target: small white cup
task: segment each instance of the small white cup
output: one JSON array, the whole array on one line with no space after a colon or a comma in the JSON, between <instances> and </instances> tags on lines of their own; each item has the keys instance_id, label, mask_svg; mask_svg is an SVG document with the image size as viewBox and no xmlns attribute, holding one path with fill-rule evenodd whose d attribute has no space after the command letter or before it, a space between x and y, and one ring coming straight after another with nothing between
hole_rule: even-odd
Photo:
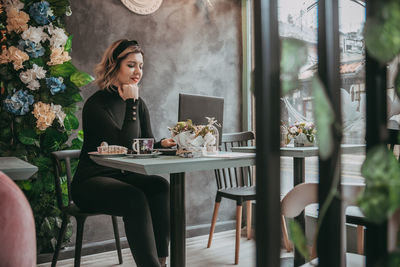
<instances>
[{"instance_id":1,"label":"small white cup","mask_svg":"<svg viewBox=\"0 0 400 267\"><path fill-rule=\"evenodd\" d=\"M134 138L133 141L132 148L136 155L137 154L151 154L153 150L154 142L154 138Z\"/></svg>"}]
</instances>

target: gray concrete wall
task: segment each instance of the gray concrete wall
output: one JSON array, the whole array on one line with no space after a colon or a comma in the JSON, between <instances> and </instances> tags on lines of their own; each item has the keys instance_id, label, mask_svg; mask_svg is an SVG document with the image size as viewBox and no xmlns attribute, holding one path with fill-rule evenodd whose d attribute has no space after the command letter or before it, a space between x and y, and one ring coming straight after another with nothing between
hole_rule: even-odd
<instances>
[{"instance_id":1,"label":"gray concrete wall","mask_svg":"<svg viewBox=\"0 0 400 267\"><path fill-rule=\"evenodd\" d=\"M214 7L207 7L202 0L165 0L158 11L148 16L137 15L128 10L119 0L71 0L72 16L67 19L67 30L73 37L72 62L80 69L93 75L93 70L105 50L113 41L123 38L138 40L145 52L144 75L140 95L146 102L151 114L153 133L157 139L169 136L168 127L174 125L177 119L177 111L178 96L179 92L225 97L224 118L224 132L241 131L241 48L241 0L213 0ZM210 223L216 190L213 172L196 172L187 174L186 187L187 226L192 230L189 235L204 233ZM89 218L86 226L84 242L99 241L112 238L110 217L100 217L95 219ZM235 205L228 200L221 203L219 221L229 221L235 218ZM98 89L95 84L91 84L82 89L82 95L85 100Z\"/></svg>"}]
</instances>

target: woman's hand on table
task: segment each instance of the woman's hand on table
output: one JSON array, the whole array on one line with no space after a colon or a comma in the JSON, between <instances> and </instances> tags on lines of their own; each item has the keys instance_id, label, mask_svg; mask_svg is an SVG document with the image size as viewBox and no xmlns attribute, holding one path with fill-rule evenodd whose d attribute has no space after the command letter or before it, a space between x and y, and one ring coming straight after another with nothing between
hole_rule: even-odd
<instances>
[{"instance_id":1,"label":"woman's hand on table","mask_svg":"<svg viewBox=\"0 0 400 267\"><path fill-rule=\"evenodd\" d=\"M169 139L163 139L161 142L161 146L165 148L168 148L176 145L175 141L171 138L167 138Z\"/></svg>"}]
</instances>

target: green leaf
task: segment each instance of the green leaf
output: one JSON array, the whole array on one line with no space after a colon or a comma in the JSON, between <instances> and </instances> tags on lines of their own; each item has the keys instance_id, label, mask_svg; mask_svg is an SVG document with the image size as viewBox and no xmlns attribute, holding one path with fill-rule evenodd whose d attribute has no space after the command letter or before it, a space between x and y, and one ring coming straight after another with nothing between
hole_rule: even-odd
<instances>
[{"instance_id":1,"label":"green leaf","mask_svg":"<svg viewBox=\"0 0 400 267\"><path fill-rule=\"evenodd\" d=\"M53 12L56 17L61 17L65 15L66 9L68 5L69 7L69 0L46 0L48 1Z\"/></svg>"},{"instance_id":2,"label":"green leaf","mask_svg":"<svg viewBox=\"0 0 400 267\"><path fill-rule=\"evenodd\" d=\"M43 66L41 67L45 66L45 62L44 62L42 57L38 57L40 58L31 58L29 61L31 68L33 65L34 64L35 64L39 66Z\"/></svg>"},{"instance_id":3,"label":"green leaf","mask_svg":"<svg viewBox=\"0 0 400 267\"><path fill-rule=\"evenodd\" d=\"M66 78L70 76L74 73L78 71L76 67L69 61L67 61L62 64L56 65L50 67L50 75L54 77L61 77Z\"/></svg>"},{"instance_id":4,"label":"green leaf","mask_svg":"<svg viewBox=\"0 0 400 267\"><path fill-rule=\"evenodd\" d=\"M94 79L92 76L85 72L79 71L78 71L71 75L70 79L76 86L81 87L86 85L93 81Z\"/></svg>"},{"instance_id":5,"label":"green leaf","mask_svg":"<svg viewBox=\"0 0 400 267\"><path fill-rule=\"evenodd\" d=\"M83 142L84 138L84 134L83 130L79 130L78 133L77 138Z\"/></svg>"},{"instance_id":6,"label":"green leaf","mask_svg":"<svg viewBox=\"0 0 400 267\"><path fill-rule=\"evenodd\" d=\"M60 132L51 127L47 128L45 133L42 145L43 148L48 150L49 151L55 151L59 150L60 146L67 141L68 137L69 136L65 133Z\"/></svg>"},{"instance_id":7,"label":"green leaf","mask_svg":"<svg viewBox=\"0 0 400 267\"><path fill-rule=\"evenodd\" d=\"M400 1L390 0L392 1L384 1L380 2L380 6L377 10L375 17L368 17L364 27L364 38L367 51L375 59L382 63L386 63L392 60L400 51Z\"/></svg>"},{"instance_id":8,"label":"green leaf","mask_svg":"<svg viewBox=\"0 0 400 267\"><path fill-rule=\"evenodd\" d=\"M26 129L21 130L18 135L18 138L21 142L22 143L26 145L31 145L36 144L37 146L39 145L39 141L37 137L37 135L34 129L30 128L26 128Z\"/></svg>"},{"instance_id":9,"label":"green leaf","mask_svg":"<svg viewBox=\"0 0 400 267\"><path fill-rule=\"evenodd\" d=\"M79 102L83 100L82 96L78 93L72 95L72 99L76 102Z\"/></svg>"},{"instance_id":10,"label":"green leaf","mask_svg":"<svg viewBox=\"0 0 400 267\"><path fill-rule=\"evenodd\" d=\"M79 109L79 107L75 104L71 104L71 105L64 107L63 108L64 112L67 113L72 113L72 114L76 113Z\"/></svg>"},{"instance_id":11,"label":"green leaf","mask_svg":"<svg viewBox=\"0 0 400 267\"><path fill-rule=\"evenodd\" d=\"M50 169L52 165L52 160L51 162L50 158L42 156L40 156L33 159L33 164L39 168L39 172L48 172ZM43 178L42 176L41 178ZM43 174L42 175L43 177Z\"/></svg>"},{"instance_id":12,"label":"green leaf","mask_svg":"<svg viewBox=\"0 0 400 267\"><path fill-rule=\"evenodd\" d=\"M383 266L392 267L396 267L400 266L400 253L399 251L395 251L390 253L389 252L388 258L388 262L382 265Z\"/></svg>"},{"instance_id":13,"label":"green leaf","mask_svg":"<svg viewBox=\"0 0 400 267\"><path fill-rule=\"evenodd\" d=\"M12 135L11 129L8 127L6 128L2 128L0 131L0 140L9 141L11 139Z\"/></svg>"},{"instance_id":14,"label":"green leaf","mask_svg":"<svg viewBox=\"0 0 400 267\"><path fill-rule=\"evenodd\" d=\"M361 172L364 178L365 176L366 188L359 200L359 205L367 220L378 224L383 222L391 216L400 205L400 178L399 180L400 167L399 163L393 153L384 145L374 147L368 151L366 158L361 168Z\"/></svg>"},{"instance_id":15,"label":"green leaf","mask_svg":"<svg viewBox=\"0 0 400 267\"><path fill-rule=\"evenodd\" d=\"M83 142L78 138L76 138L71 141L71 145L70 149L81 149L83 144Z\"/></svg>"},{"instance_id":16,"label":"green leaf","mask_svg":"<svg viewBox=\"0 0 400 267\"><path fill-rule=\"evenodd\" d=\"M70 52L72 45L72 41L73 35L70 35L67 40L66 45L65 43L64 49L65 51Z\"/></svg>"},{"instance_id":17,"label":"green leaf","mask_svg":"<svg viewBox=\"0 0 400 267\"><path fill-rule=\"evenodd\" d=\"M294 245L301 255L307 260L309 259L309 254L308 250L305 236L303 232L302 228L298 222L292 219L290 220L289 221L289 232Z\"/></svg>"},{"instance_id":18,"label":"green leaf","mask_svg":"<svg viewBox=\"0 0 400 267\"><path fill-rule=\"evenodd\" d=\"M316 124L318 147L319 145L319 154L322 159L326 159L332 154L333 148L333 143L332 124L334 123L335 117L331 103L327 96L323 85L317 76L314 76L312 82L312 86L314 98L314 113Z\"/></svg>"},{"instance_id":19,"label":"green leaf","mask_svg":"<svg viewBox=\"0 0 400 267\"><path fill-rule=\"evenodd\" d=\"M32 186L31 181L27 180L18 180L20 181L15 181L22 190L26 191L30 191L32 188Z\"/></svg>"},{"instance_id":20,"label":"green leaf","mask_svg":"<svg viewBox=\"0 0 400 267\"><path fill-rule=\"evenodd\" d=\"M281 60L280 67L281 68L282 94L285 95L291 91L299 87L298 76L301 67L303 67L307 62L307 54L308 56L307 46L305 42L301 40L293 38L282 38Z\"/></svg>"},{"instance_id":21,"label":"green leaf","mask_svg":"<svg viewBox=\"0 0 400 267\"><path fill-rule=\"evenodd\" d=\"M69 131L73 129L77 129L79 126L79 122L75 115L71 113L67 113L65 118L64 121L64 125L66 130Z\"/></svg>"}]
</instances>

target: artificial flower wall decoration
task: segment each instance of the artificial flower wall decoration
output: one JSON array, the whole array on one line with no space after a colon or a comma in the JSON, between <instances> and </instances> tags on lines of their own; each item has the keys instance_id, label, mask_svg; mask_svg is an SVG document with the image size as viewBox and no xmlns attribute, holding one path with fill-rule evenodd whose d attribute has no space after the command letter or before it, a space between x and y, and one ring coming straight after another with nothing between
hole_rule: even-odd
<instances>
[{"instance_id":1,"label":"artificial flower wall decoration","mask_svg":"<svg viewBox=\"0 0 400 267\"><path fill-rule=\"evenodd\" d=\"M79 87L90 83L93 79L89 74L80 71L72 64L70 55L72 40L72 36L67 33L64 28L65 16L71 15L69 0L50 0L46 1L30 0L2 0L0 6L0 156L15 156L28 161L39 168L38 172L31 180L18 182L31 204L35 217L38 252L50 252L54 247L54 242L59 226L57 217L60 214L56 207L54 191L54 180L50 152L67 149L80 149L82 144L82 133L78 133L77 138L70 138L78 128L79 122L74 113L79 109L76 103L82 100ZM74 161L72 167L77 166Z\"/></svg>"}]
</instances>

